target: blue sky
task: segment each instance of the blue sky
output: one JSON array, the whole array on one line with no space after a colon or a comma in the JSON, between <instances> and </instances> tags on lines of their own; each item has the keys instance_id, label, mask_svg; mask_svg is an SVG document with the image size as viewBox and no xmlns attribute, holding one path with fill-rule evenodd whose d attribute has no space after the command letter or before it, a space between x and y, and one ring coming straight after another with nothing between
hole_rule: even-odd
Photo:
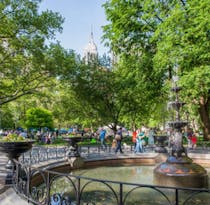
<instances>
[{"instance_id":1,"label":"blue sky","mask_svg":"<svg viewBox=\"0 0 210 205\"><path fill-rule=\"evenodd\" d=\"M101 39L103 32L102 26L107 24L104 10L101 5L107 1L105 0L43 0L40 5L40 9L45 10L47 9L58 12L66 19L63 25L63 30L62 34L57 34L56 37L57 40L60 41L62 46L67 49L72 49L76 51L76 53L83 55L83 49L88 43L91 31L91 25L93 29L94 40L97 45L98 49L99 55L104 55L102 54L107 53L108 49L103 46L103 43L101 43Z\"/></svg>"}]
</instances>

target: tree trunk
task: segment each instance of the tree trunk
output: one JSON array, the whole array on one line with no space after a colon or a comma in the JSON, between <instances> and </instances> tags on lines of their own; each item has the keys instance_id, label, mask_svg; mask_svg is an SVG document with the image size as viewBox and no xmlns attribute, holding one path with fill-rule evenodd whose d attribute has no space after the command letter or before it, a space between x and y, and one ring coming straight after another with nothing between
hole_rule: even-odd
<instances>
[{"instance_id":1,"label":"tree trunk","mask_svg":"<svg viewBox=\"0 0 210 205\"><path fill-rule=\"evenodd\" d=\"M107 126L113 131L114 135L114 137L117 131L117 123L111 123L113 124Z\"/></svg>"},{"instance_id":2,"label":"tree trunk","mask_svg":"<svg viewBox=\"0 0 210 205\"><path fill-rule=\"evenodd\" d=\"M199 103L199 112L202 124L204 139L205 141L210 140L210 127L209 110L209 98L206 102L204 97L201 97Z\"/></svg>"}]
</instances>

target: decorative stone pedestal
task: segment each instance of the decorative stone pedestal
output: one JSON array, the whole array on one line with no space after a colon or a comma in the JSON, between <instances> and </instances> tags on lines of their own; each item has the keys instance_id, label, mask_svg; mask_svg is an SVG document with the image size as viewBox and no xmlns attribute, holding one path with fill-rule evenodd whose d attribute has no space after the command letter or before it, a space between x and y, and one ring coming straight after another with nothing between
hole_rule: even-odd
<instances>
[{"instance_id":1,"label":"decorative stone pedestal","mask_svg":"<svg viewBox=\"0 0 210 205\"><path fill-rule=\"evenodd\" d=\"M173 86L171 91L175 93L175 100L168 103L169 107L173 108L175 111L174 121L168 122L168 126L172 129L172 133L170 134L171 142L170 141L171 148L171 152L166 162L159 164L154 170L154 183L158 185L177 187L202 188L208 188L208 178L207 171L201 166L197 164L192 162L192 160L187 155L187 151L183 144L183 138L182 129L188 125L188 121L182 121L180 118L180 108L182 108L185 103L179 101L179 91L181 91L181 87L177 86L176 82L177 82L179 76L175 76L176 81L173 82Z\"/></svg>"},{"instance_id":2,"label":"decorative stone pedestal","mask_svg":"<svg viewBox=\"0 0 210 205\"><path fill-rule=\"evenodd\" d=\"M194 162L193 164L191 159L187 157L176 158L172 156L170 156L167 160L166 162L162 163L154 169L154 183L158 185L170 186L175 187L181 187L200 188L208 188L208 176L206 170L201 166L195 163Z\"/></svg>"},{"instance_id":3,"label":"decorative stone pedestal","mask_svg":"<svg viewBox=\"0 0 210 205\"><path fill-rule=\"evenodd\" d=\"M67 159L71 167L75 169L83 167L84 163L84 161L82 157L80 157L80 153L79 152L77 143L85 139L89 139L86 137L82 137L83 136L79 137L64 137L63 139L68 142L69 146L68 150L66 154Z\"/></svg>"},{"instance_id":4,"label":"decorative stone pedestal","mask_svg":"<svg viewBox=\"0 0 210 205\"><path fill-rule=\"evenodd\" d=\"M166 162L162 163L155 168L154 171L154 184L167 186L178 187L201 188L208 188L208 178L207 171L201 166L195 163L193 163L193 160L187 156L187 152L185 148L183 147L182 142L182 134L180 131L181 123L179 123L175 122L176 128L177 128L174 133L174 140L172 148L168 158L167 158Z\"/></svg>"},{"instance_id":5,"label":"decorative stone pedestal","mask_svg":"<svg viewBox=\"0 0 210 205\"><path fill-rule=\"evenodd\" d=\"M86 139L88 139L88 137L84 137L80 136L81 137L75 136L77 137L63 137L63 138L67 143L68 141L69 147L67 153L66 152L67 157L80 157L80 153L79 152L77 143L82 141Z\"/></svg>"}]
</instances>

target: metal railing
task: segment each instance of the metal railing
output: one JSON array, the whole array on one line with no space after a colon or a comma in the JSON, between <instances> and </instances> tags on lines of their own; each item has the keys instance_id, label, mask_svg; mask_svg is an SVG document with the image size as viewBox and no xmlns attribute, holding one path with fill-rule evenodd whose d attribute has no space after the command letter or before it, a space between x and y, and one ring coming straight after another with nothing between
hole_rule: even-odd
<instances>
[{"instance_id":1,"label":"metal railing","mask_svg":"<svg viewBox=\"0 0 210 205\"><path fill-rule=\"evenodd\" d=\"M121 205L146 204L159 205L208 205L210 201L210 189L198 189L173 187L159 186L143 184L114 181L91 178L47 170L33 165L52 160L64 159L68 150L68 147L48 147L46 148L34 147L31 152L27 152L21 157L19 161L15 160L16 168L13 185L17 193L23 197L28 201L36 205L85 205L102 205L106 204ZM112 154L114 151L109 147L105 150L101 149L101 146L95 146L87 145L79 148L82 157L91 157L98 154ZM57 179L65 179L65 186L58 190ZM133 146L127 148L129 152L133 152ZM147 151L154 149L148 147Z\"/></svg>"},{"instance_id":2,"label":"metal railing","mask_svg":"<svg viewBox=\"0 0 210 205\"><path fill-rule=\"evenodd\" d=\"M116 181L97 179L76 175L47 170L29 166L16 161L16 170L14 180L14 187L18 194L19 194L31 203L38 205L90 205L107 204L120 205L143 204L148 204L156 205L154 204L169 205L205 205L209 204L210 193L210 189L203 189L171 187L150 185L134 183L129 183ZM65 179L65 184L62 180L60 190L56 185L58 179ZM65 188L61 187L64 183Z\"/></svg>"},{"instance_id":3,"label":"metal railing","mask_svg":"<svg viewBox=\"0 0 210 205\"><path fill-rule=\"evenodd\" d=\"M64 146L65 147L60 147L54 146L56 147L33 147L32 150L22 154L22 155L19 160L23 163L28 164L39 164L39 163L51 160L55 160L63 158L67 155L66 154L68 147Z\"/></svg>"},{"instance_id":4,"label":"metal railing","mask_svg":"<svg viewBox=\"0 0 210 205\"><path fill-rule=\"evenodd\" d=\"M19 160L23 163L26 164L31 164L31 165L52 160L64 159L66 156L68 151L68 147L66 146L55 146L53 147L33 147L32 150L22 154ZM99 145L95 146L91 145L82 145L84 146L79 146L79 153L80 153L82 157L87 158L97 154L99 155L102 154L114 154L114 149L110 146L108 144L106 149L104 149ZM133 153L134 147L133 145L130 145L123 149L127 153ZM155 147L151 147L147 146L149 147L145 147L145 152L153 151Z\"/></svg>"},{"instance_id":5,"label":"metal railing","mask_svg":"<svg viewBox=\"0 0 210 205\"><path fill-rule=\"evenodd\" d=\"M57 160L60 159L65 158L68 151L68 147L66 146L43 147L39 146L41 147L33 147L31 151L25 153L20 157L20 161L24 163L31 164L38 164L42 162L53 160ZM90 144L91 145L87 145L79 146L79 151L82 157L89 158L87 157L92 157L92 155L101 154L114 154L114 150L110 147L112 146L107 145L107 149L104 150L100 145L94 146ZM204 149L201 147L197 147L196 150L188 150L188 153L198 153L196 152L203 153L209 153L209 149ZM125 153L133 153L134 149L134 145L129 145L125 148L124 149ZM155 148L155 146L147 146L144 148L145 152L153 152Z\"/></svg>"}]
</instances>

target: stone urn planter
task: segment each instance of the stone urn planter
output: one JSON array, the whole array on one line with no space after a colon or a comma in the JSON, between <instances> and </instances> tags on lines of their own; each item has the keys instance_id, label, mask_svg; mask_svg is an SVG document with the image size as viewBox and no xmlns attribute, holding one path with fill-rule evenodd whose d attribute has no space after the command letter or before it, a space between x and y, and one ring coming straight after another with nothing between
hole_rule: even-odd
<instances>
[{"instance_id":1,"label":"stone urn planter","mask_svg":"<svg viewBox=\"0 0 210 205\"><path fill-rule=\"evenodd\" d=\"M16 140L12 141L7 141L8 139L8 137L5 141L4 138L1 142L0 140L0 152L4 153L8 158L8 161L5 167L6 169L4 173L3 171L0 175L0 184L6 185L10 185L13 184L13 179L16 168L15 164L14 159L18 160L18 159L22 153L29 151L32 147L32 144L36 141L32 140L26 140L22 139L21 141Z\"/></svg>"},{"instance_id":2,"label":"stone urn planter","mask_svg":"<svg viewBox=\"0 0 210 205\"><path fill-rule=\"evenodd\" d=\"M69 146L68 150L66 154L67 159L69 163L72 168L79 168L83 167L84 163L84 159L81 157L78 149L78 145L77 143L82 141L86 139L89 139L89 137L79 136L70 136L68 137L63 137L63 138L67 143L68 141L68 146Z\"/></svg>"},{"instance_id":3,"label":"stone urn planter","mask_svg":"<svg viewBox=\"0 0 210 205\"><path fill-rule=\"evenodd\" d=\"M28 140L26 141L9 141L11 142L4 141L0 141L0 152L5 153L9 160L8 161L6 165L7 170L8 169L12 169L15 168L14 162L13 159L19 160L18 159L22 153L29 151L32 147L32 144L36 141L32 140Z\"/></svg>"},{"instance_id":4,"label":"stone urn planter","mask_svg":"<svg viewBox=\"0 0 210 205\"><path fill-rule=\"evenodd\" d=\"M67 155L67 157L80 157L80 154L78 150L78 144L76 143L83 141L84 139L88 139L88 137L80 136L71 136L69 137L63 137L64 141L68 142L69 148Z\"/></svg>"}]
</instances>

